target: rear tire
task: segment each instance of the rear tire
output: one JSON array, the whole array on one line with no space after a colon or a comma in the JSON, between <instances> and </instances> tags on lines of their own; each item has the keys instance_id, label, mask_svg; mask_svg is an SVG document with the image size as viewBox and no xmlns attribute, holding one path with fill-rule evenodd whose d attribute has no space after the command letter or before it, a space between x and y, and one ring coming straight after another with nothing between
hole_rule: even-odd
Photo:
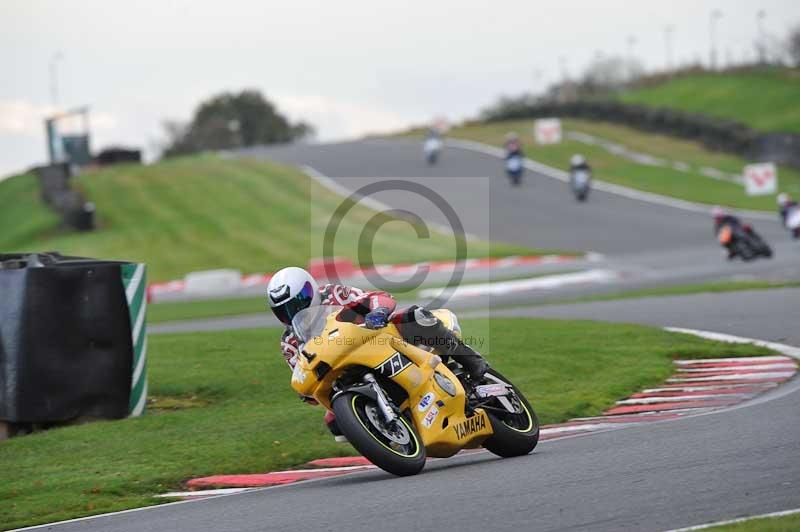
<instances>
[{"instance_id":1,"label":"rear tire","mask_svg":"<svg viewBox=\"0 0 800 532\"><path fill-rule=\"evenodd\" d=\"M426 451L412 422L401 415L396 422L402 425L394 429L390 437L387 433L388 429L374 401L364 395L345 392L336 398L332 405L339 428L353 447L371 462L385 471L400 476L409 476L419 473L425 465Z\"/></svg>"},{"instance_id":2,"label":"rear tire","mask_svg":"<svg viewBox=\"0 0 800 532\"><path fill-rule=\"evenodd\" d=\"M748 262L756 258L757 254L753 249L748 242L740 241L742 242L738 242L735 248L736 250L736 254L741 257L743 261Z\"/></svg>"},{"instance_id":3,"label":"rear tire","mask_svg":"<svg viewBox=\"0 0 800 532\"><path fill-rule=\"evenodd\" d=\"M533 451L539 441L539 423L537 415L528 401L516 386L498 372L490 368L487 373L512 386L525 411L525 417L521 414L502 417L502 415L487 411L487 415L491 422L494 434L483 442L483 447L495 454L502 457L510 457L526 455Z\"/></svg>"}]
</instances>

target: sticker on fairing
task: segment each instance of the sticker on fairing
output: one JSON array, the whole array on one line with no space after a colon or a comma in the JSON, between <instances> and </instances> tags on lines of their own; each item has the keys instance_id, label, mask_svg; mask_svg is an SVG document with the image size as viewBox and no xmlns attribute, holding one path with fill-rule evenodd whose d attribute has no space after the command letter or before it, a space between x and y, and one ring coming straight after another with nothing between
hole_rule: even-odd
<instances>
[{"instance_id":1,"label":"sticker on fairing","mask_svg":"<svg viewBox=\"0 0 800 532\"><path fill-rule=\"evenodd\" d=\"M430 428L431 426L438 416L439 410L436 406L432 406L428 412L423 419L422 423L425 428Z\"/></svg>"},{"instance_id":2,"label":"sticker on fairing","mask_svg":"<svg viewBox=\"0 0 800 532\"><path fill-rule=\"evenodd\" d=\"M501 396L508 395L509 391L508 387L504 384L498 384L489 384L477 386L475 390L478 397L484 398L496 396Z\"/></svg>"},{"instance_id":3,"label":"sticker on fairing","mask_svg":"<svg viewBox=\"0 0 800 532\"><path fill-rule=\"evenodd\" d=\"M306 378L306 372L302 369L300 364L295 364L292 374L292 381L299 382L297 383L303 384Z\"/></svg>"},{"instance_id":4,"label":"sticker on fairing","mask_svg":"<svg viewBox=\"0 0 800 532\"><path fill-rule=\"evenodd\" d=\"M429 392L423 396L420 400L417 407L420 412L426 411L430 405L434 402L435 398L435 394L433 392Z\"/></svg>"}]
</instances>

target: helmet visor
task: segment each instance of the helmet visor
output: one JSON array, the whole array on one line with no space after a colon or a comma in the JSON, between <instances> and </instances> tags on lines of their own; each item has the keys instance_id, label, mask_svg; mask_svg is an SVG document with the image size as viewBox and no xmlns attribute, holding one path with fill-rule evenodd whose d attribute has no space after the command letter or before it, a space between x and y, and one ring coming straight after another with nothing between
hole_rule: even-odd
<instances>
[{"instance_id":1,"label":"helmet visor","mask_svg":"<svg viewBox=\"0 0 800 532\"><path fill-rule=\"evenodd\" d=\"M278 319L283 323L287 325L291 324L292 320L297 313L309 307L313 301L314 291L313 287L310 282L306 282L300 291L293 297L283 304L272 309Z\"/></svg>"}]
</instances>

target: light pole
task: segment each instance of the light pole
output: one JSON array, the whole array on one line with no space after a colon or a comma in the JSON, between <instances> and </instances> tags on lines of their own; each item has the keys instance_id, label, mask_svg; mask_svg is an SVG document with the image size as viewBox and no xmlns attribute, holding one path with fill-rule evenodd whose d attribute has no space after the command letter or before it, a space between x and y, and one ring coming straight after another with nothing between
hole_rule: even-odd
<instances>
[{"instance_id":1,"label":"light pole","mask_svg":"<svg viewBox=\"0 0 800 532\"><path fill-rule=\"evenodd\" d=\"M671 71L673 67L672 58L672 34L674 30L674 26L669 25L664 28L665 47L666 65L666 71Z\"/></svg>"},{"instance_id":2,"label":"light pole","mask_svg":"<svg viewBox=\"0 0 800 532\"><path fill-rule=\"evenodd\" d=\"M49 61L49 68L50 86L51 100L53 107L57 107L59 103L58 100L58 82L57 67L59 62L63 60L63 53L59 51L52 55Z\"/></svg>"},{"instance_id":3,"label":"light pole","mask_svg":"<svg viewBox=\"0 0 800 532\"><path fill-rule=\"evenodd\" d=\"M759 63L763 65L766 63L766 43L763 25L763 21L766 16L766 12L762 9L757 12L757 23L758 39L757 50L759 59Z\"/></svg>"},{"instance_id":4,"label":"light pole","mask_svg":"<svg viewBox=\"0 0 800 532\"><path fill-rule=\"evenodd\" d=\"M717 66L717 56L715 31L716 29L716 22L723 17L723 12L717 9L710 12L709 23L710 45L710 70L716 70Z\"/></svg>"}]
</instances>

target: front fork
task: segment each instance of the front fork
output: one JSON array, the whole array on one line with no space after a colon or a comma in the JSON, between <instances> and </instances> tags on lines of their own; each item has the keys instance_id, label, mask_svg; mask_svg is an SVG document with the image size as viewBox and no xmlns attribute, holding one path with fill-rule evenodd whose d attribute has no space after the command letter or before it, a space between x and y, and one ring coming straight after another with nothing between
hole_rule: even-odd
<instances>
[{"instance_id":1,"label":"front fork","mask_svg":"<svg viewBox=\"0 0 800 532\"><path fill-rule=\"evenodd\" d=\"M366 373L364 376L364 380L369 384L376 396L376 400L379 408L386 422L391 423L397 420L398 416L392 407L388 399L379 385L374 376L370 373Z\"/></svg>"}]
</instances>

